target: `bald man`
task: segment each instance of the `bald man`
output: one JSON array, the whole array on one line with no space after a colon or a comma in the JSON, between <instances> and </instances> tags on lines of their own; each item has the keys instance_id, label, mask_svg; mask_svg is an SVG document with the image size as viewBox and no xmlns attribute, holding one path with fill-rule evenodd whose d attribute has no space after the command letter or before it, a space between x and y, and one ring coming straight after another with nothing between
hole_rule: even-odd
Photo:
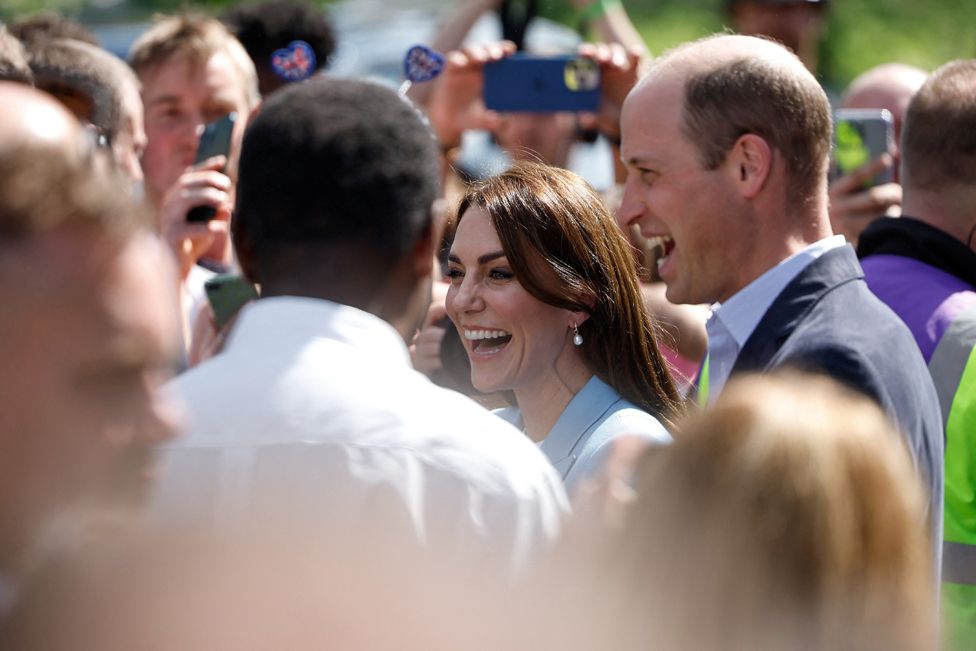
<instances>
[{"instance_id":1,"label":"bald man","mask_svg":"<svg viewBox=\"0 0 976 651\"><path fill-rule=\"evenodd\" d=\"M855 247L862 231L873 221L883 216L897 216L901 213L902 193L898 172L900 157L897 144L894 150L854 171L833 180L830 185L829 195L831 224L835 233L843 234ZM894 141L900 144L901 130L910 101L928 77L927 73L916 67L898 63L886 63L867 70L852 81L841 100L840 107L846 109L887 109L894 118ZM888 167L894 170L894 182L864 188L864 184Z\"/></svg>"},{"instance_id":2,"label":"bald man","mask_svg":"<svg viewBox=\"0 0 976 651\"><path fill-rule=\"evenodd\" d=\"M177 337L177 298L160 276L174 273L160 243L148 234L146 211L118 189L123 182L105 165L92 165L95 153L76 120L55 99L20 84L0 81L0 294L5 298L0 317L0 557L0 614L15 594L18 578L28 569L51 527L84 509L138 505L146 487L155 444L173 435L173 420L157 389L167 376Z\"/></svg>"},{"instance_id":3,"label":"bald man","mask_svg":"<svg viewBox=\"0 0 976 651\"><path fill-rule=\"evenodd\" d=\"M869 291L853 249L839 236L832 236L827 209L827 169L831 138L830 106L821 86L795 55L776 43L748 36L719 35L679 47L661 57L625 100L622 116L622 158L629 171L618 216L624 228L637 224L645 237L660 240L666 251L658 269L672 303L713 303L708 325L708 350L699 379L698 401L704 405L714 400L731 374L790 366L826 374L870 396L884 408L903 433L931 497L932 536L941 543L942 431L937 396L913 337L903 323Z\"/></svg>"}]
</instances>

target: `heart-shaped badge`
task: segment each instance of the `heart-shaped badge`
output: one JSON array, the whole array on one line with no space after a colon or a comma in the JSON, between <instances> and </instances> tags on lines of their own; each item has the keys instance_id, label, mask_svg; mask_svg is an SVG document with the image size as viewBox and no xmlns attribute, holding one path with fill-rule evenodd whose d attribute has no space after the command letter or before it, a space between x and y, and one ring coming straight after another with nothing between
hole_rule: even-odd
<instances>
[{"instance_id":1,"label":"heart-shaped badge","mask_svg":"<svg viewBox=\"0 0 976 651\"><path fill-rule=\"evenodd\" d=\"M297 40L292 42L285 48L275 50L271 57L271 66L274 73L287 81L299 81L308 78L316 71L316 56L310 45L303 41Z\"/></svg>"},{"instance_id":2,"label":"heart-shaped badge","mask_svg":"<svg viewBox=\"0 0 976 651\"><path fill-rule=\"evenodd\" d=\"M432 80L442 72L444 65L444 57L439 53L423 45L416 45L409 49L404 60L404 70L406 79L415 84Z\"/></svg>"}]
</instances>

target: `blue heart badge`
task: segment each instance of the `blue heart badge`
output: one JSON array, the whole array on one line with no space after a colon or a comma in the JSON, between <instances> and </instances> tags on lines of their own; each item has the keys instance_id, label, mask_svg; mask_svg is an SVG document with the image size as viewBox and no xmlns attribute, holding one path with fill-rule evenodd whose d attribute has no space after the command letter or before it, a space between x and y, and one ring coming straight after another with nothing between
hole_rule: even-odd
<instances>
[{"instance_id":1,"label":"blue heart badge","mask_svg":"<svg viewBox=\"0 0 976 651\"><path fill-rule=\"evenodd\" d=\"M445 62L443 55L423 45L416 45L409 49L404 60L404 70L406 79L413 83L420 83L432 80L442 72Z\"/></svg>"},{"instance_id":2,"label":"blue heart badge","mask_svg":"<svg viewBox=\"0 0 976 651\"><path fill-rule=\"evenodd\" d=\"M316 56L310 45L303 41L297 40L291 42L288 47L276 50L271 55L271 66L274 73L287 81L300 81L312 76L316 68Z\"/></svg>"}]
</instances>

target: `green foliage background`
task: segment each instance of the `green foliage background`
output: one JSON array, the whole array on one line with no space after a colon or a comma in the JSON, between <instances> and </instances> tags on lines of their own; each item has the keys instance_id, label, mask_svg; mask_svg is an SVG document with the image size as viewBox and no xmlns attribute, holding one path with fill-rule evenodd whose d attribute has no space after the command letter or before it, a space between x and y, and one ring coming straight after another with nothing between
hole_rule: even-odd
<instances>
[{"instance_id":1,"label":"green foliage background","mask_svg":"<svg viewBox=\"0 0 976 651\"><path fill-rule=\"evenodd\" d=\"M828 85L840 89L863 70L882 62L899 61L931 69L953 58L976 57L976 0L832 0L829 10L828 29L821 51L820 74ZM722 0L623 0L651 51L658 53L678 43L722 29L725 18ZM0 19L10 19L18 15L43 9L57 10L87 22L143 20L154 12L171 12L188 5L215 11L240 0L124 0L120 5L104 0L0 0ZM463 0L439 0L447 9ZM408 5L412 0L391 0L402 5ZM551 4L568 0L547 0ZM319 4L327 4L327 0L319 0Z\"/></svg>"}]
</instances>

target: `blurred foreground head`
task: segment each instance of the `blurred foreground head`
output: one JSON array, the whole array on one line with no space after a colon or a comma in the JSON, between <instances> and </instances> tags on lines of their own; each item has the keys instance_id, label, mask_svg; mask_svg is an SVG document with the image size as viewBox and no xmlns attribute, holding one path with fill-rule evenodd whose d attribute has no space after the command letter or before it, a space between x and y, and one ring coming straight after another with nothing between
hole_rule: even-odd
<instances>
[{"instance_id":1,"label":"blurred foreground head","mask_svg":"<svg viewBox=\"0 0 976 651\"><path fill-rule=\"evenodd\" d=\"M174 349L176 300L167 289L168 260L154 239L145 233L145 211L120 188L121 181L98 162L78 123L54 100L25 86L0 84L0 288L6 301L0 316L0 356L4 361L0 389L0 574L13 574L45 527L73 507L128 504L140 496L148 476L151 446L172 435L172 424L157 392Z\"/></svg>"},{"instance_id":2,"label":"blurred foreground head","mask_svg":"<svg viewBox=\"0 0 976 651\"><path fill-rule=\"evenodd\" d=\"M456 580L455 568L433 554L423 553L408 539L377 534L353 541L315 527L283 530L249 529L245 535L230 537L208 531L178 529L135 531L98 546L66 550L34 577L17 607L0 626L0 646L21 651L242 651L281 649L292 651L451 651L459 648L459 640L470 638L474 648L481 648L479 615L491 605L486 595L497 595L494 577L485 576L472 591L471 584Z\"/></svg>"},{"instance_id":3,"label":"blurred foreground head","mask_svg":"<svg viewBox=\"0 0 976 651\"><path fill-rule=\"evenodd\" d=\"M652 639L664 642L660 649L925 649L933 645L933 582L929 544L918 524L924 513L925 497L900 438L876 405L823 377L789 375L749 377L731 382L711 411L687 423L674 446L649 451L638 468L637 495L613 554L617 587L623 589L619 616L634 635L630 649Z\"/></svg>"}]
</instances>

